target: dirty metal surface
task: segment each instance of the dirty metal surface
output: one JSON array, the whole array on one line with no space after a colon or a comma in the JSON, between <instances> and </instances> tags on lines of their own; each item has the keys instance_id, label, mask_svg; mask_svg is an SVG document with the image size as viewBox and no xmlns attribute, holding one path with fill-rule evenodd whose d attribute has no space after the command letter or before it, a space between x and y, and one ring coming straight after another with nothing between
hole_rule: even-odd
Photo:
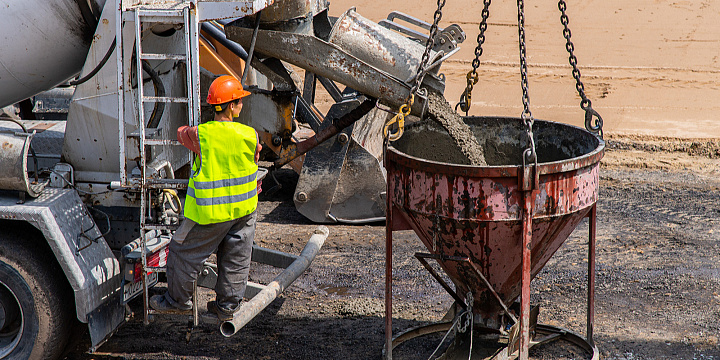
<instances>
[{"instance_id":1,"label":"dirty metal surface","mask_svg":"<svg viewBox=\"0 0 720 360\"><path fill-rule=\"evenodd\" d=\"M0 219L14 221L22 221L30 223L42 233L50 246L74 291L76 312L79 321L88 322L90 315L100 306L123 307L116 295L122 292L121 282L122 278L120 265L100 232L105 230L105 224L100 228L89 215L76 191L69 190L46 188L38 198L28 200L23 204L16 204L17 198L16 194L0 191ZM98 344L123 321L125 317L115 318L116 311L100 314L94 313L93 319L90 323L93 345Z\"/></svg>"},{"instance_id":2,"label":"dirty metal surface","mask_svg":"<svg viewBox=\"0 0 720 360\"><path fill-rule=\"evenodd\" d=\"M257 34L256 51L267 56L275 57L316 74L348 86L362 93L373 97L393 106L398 106L404 103L409 94L409 86L405 84L394 74L387 74L351 55L337 46L312 36L275 31L261 30ZM231 24L226 25L225 30L228 38L244 46L249 46L252 35L252 30Z\"/></svg>"},{"instance_id":3,"label":"dirty metal surface","mask_svg":"<svg viewBox=\"0 0 720 360\"><path fill-rule=\"evenodd\" d=\"M308 14L314 15L322 11L328 7L328 1L304 0L285 0L281 1L276 1L270 5L263 9L261 17L261 26L268 24L272 25L273 24L303 18Z\"/></svg>"},{"instance_id":4,"label":"dirty metal surface","mask_svg":"<svg viewBox=\"0 0 720 360\"><path fill-rule=\"evenodd\" d=\"M375 23L359 15L353 7L338 18L330 34L329 42L337 46L363 61L408 83L415 77L422 57L425 50L424 44L419 43ZM431 51L428 64L432 63L442 55L437 52Z\"/></svg>"},{"instance_id":5,"label":"dirty metal surface","mask_svg":"<svg viewBox=\"0 0 720 360\"><path fill-rule=\"evenodd\" d=\"M0 107L18 102L55 87L77 74L83 66L91 42L94 28L88 25L76 0L28 0L24 1L4 1L0 31L5 34L13 34L13 36L4 36L0 42L3 50L0 54L0 61L3 65L0 69ZM42 54L53 54L46 57Z\"/></svg>"},{"instance_id":6,"label":"dirty metal surface","mask_svg":"<svg viewBox=\"0 0 720 360\"><path fill-rule=\"evenodd\" d=\"M322 143L306 153L299 179L296 188L294 198L296 209L302 214L312 221L322 223L335 222L329 215L333 198L349 146L349 142L342 142L338 140L343 135L349 139L355 124L347 127L334 137ZM320 129L326 129L332 125L332 119L337 118L357 107L361 103L357 98L332 105Z\"/></svg>"},{"instance_id":7,"label":"dirty metal surface","mask_svg":"<svg viewBox=\"0 0 720 360\"><path fill-rule=\"evenodd\" d=\"M388 149L388 195L396 216L402 217L418 235L424 244L434 255L468 257L489 281L506 304L517 298L521 289L523 191L519 185L519 176L523 168L517 164L524 147L520 119L506 118L467 118L468 123L489 152L495 153L487 159L493 166L481 167L443 163L444 149L454 150L447 135L425 123L408 125L403 139ZM532 232L532 278L536 275L598 200L599 162L604 150L604 143L584 130L563 124L537 121L535 134L539 159L540 187L535 193ZM446 260L439 263L461 292L473 291L474 310L485 319L495 318L501 311L501 307L471 266L461 262ZM407 154L424 155L431 154L433 161Z\"/></svg>"},{"instance_id":8,"label":"dirty metal surface","mask_svg":"<svg viewBox=\"0 0 720 360\"><path fill-rule=\"evenodd\" d=\"M31 197L37 197L45 185L39 186L30 182L27 171L28 161L28 154L31 141L34 135L33 133L26 133L19 129L15 132L0 132L0 170L0 189L5 190L15 190L28 193Z\"/></svg>"},{"instance_id":9,"label":"dirty metal surface","mask_svg":"<svg viewBox=\"0 0 720 360\"><path fill-rule=\"evenodd\" d=\"M385 212L385 198L380 194L386 191L385 171L382 165L383 157L382 130L388 114L384 111L374 108L354 125L350 142L332 200L331 215L340 222L358 222L384 220Z\"/></svg>"}]
</instances>

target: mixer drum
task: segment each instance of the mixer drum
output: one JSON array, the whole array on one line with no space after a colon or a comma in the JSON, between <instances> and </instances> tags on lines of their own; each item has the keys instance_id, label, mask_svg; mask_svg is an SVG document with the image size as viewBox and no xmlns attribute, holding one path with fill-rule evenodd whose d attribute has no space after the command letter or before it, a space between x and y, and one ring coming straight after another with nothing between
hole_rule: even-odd
<instances>
[{"instance_id":1,"label":"mixer drum","mask_svg":"<svg viewBox=\"0 0 720 360\"><path fill-rule=\"evenodd\" d=\"M3 2L0 17L0 33L5 34L0 40L0 64L0 107L17 102L54 87L64 82L78 73L83 66L94 34L98 12L103 6L106 0L9 0Z\"/></svg>"},{"instance_id":2,"label":"mixer drum","mask_svg":"<svg viewBox=\"0 0 720 360\"><path fill-rule=\"evenodd\" d=\"M469 117L465 119L485 151L488 167L461 165L463 156L445 130L430 122L419 122L406 126L404 136L387 150L388 194L394 217L401 217L417 234L430 252L443 257L438 263L453 281L460 297L472 290L474 298L473 311L484 319L496 319L502 312L501 306L477 273L481 272L506 305L510 305L521 293L523 191L519 185L522 168L522 152L528 146L524 123L516 118ZM538 157L539 187L535 192L532 232L532 259L531 274L534 278L592 208L598 198L599 162L604 152L604 142L585 130L570 125L537 120L533 128ZM456 258L468 258L476 267L460 260Z\"/></svg>"}]
</instances>

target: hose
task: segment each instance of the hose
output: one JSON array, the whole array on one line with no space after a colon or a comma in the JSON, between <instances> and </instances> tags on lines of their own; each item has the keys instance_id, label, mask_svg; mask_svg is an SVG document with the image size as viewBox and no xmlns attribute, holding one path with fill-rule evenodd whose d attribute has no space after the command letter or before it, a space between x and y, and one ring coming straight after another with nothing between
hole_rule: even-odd
<instances>
[{"instance_id":1,"label":"hose","mask_svg":"<svg viewBox=\"0 0 720 360\"><path fill-rule=\"evenodd\" d=\"M201 30L203 31L211 37L243 60L247 62L248 55L244 48L238 44L228 39L221 29L207 22L203 22L201 25Z\"/></svg>"},{"instance_id":2,"label":"hose","mask_svg":"<svg viewBox=\"0 0 720 360\"><path fill-rule=\"evenodd\" d=\"M172 189L163 189L163 202L168 204L175 213L180 214L182 210L182 204L178 195L176 191Z\"/></svg>"},{"instance_id":3,"label":"hose","mask_svg":"<svg viewBox=\"0 0 720 360\"><path fill-rule=\"evenodd\" d=\"M149 74L153 83L154 88L156 97L164 97L166 93L164 86L160 78L158 73L153 69L147 61L143 60L142 63L142 68L145 72ZM156 101L150 118L146 126L148 128L157 128L164 111L165 106L165 102Z\"/></svg>"},{"instance_id":4,"label":"hose","mask_svg":"<svg viewBox=\"0 0 720 360\"><path fill-rule=\"evenodd\" d=\"M116 39L113 39L113 41L102 60L100 62L95 68L82 78L71 81L66 85L66 84L59 85L58 87L67 87L74 86L82 84L86 82L97 74L102 67L106 64L114 50L116 46Z\"/></svg>"}]
</instances>

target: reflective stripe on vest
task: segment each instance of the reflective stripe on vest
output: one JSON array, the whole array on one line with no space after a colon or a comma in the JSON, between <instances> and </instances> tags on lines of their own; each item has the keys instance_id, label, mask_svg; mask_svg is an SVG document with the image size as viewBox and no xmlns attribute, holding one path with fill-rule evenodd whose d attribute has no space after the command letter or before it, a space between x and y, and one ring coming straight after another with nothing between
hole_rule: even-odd
<instances>
[{"instance_id":1,"label":"reflective stripe on vest","mask_svg":"<svg viewBox=\"0 0 720 360\"><path fill-rule=\"evenodd\" d=\"M254 189L246 193L235 195L231 195L215 197L207 198L200 198L198 199L195 195L195 190L192 188L188 188L188 192L187 195L195 199L195 203L199 206L207 206L223 204L227 204L239 202L247 200L257 195L257 189Z\"/></svg>"},{"instance_id":2,"label":"reflective stripe on vest","mask_svg":"<svg viewBox=\"0 0 720 360\"><path fill-rule=\"evenodd\" d=\"M193 162L192 170L194 175L190 180L185 203L185 217L190 219L200 224L212 224L236 219L247 215L255 211L257 206L257 166L254 161L257 139L255 130L241 123L212 121L198 126L198 134L200 145L200 157Z\"/></svg>"}]
</instances>

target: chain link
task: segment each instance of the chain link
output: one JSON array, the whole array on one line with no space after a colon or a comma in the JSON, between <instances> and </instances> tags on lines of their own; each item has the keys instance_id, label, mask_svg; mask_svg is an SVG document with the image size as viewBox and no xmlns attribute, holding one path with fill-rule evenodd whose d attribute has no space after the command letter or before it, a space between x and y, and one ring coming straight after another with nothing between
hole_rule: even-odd
<instances>
[{"instance_id":1,"label":"chain link","mask_svg":"<svg viewBox=\"0 0 720 360\"><path fill-rule=\"evenodd\" d=\"M465 317L463 322L461 318L461 322L458 325L458 330L460 333L464 333L470 328L472 332L473 318L473 312L474 298L471 291L466 294L466 309L460 316L460 318Z\"/></svg>"},{"instance_id":2,"label":"chain link","mask_svg":"<svg viewBox=\"0 0 720 360\"><path fill-rule=\"evenodd\" d=\"M437 0L437 9L434 13L434 18L433 23L431 26L429 35L424 52L417 70L414 84L410 92L411 95L415 94L421 85L430 55L432 47L434 46L434 41L438 31L439 23L442 17L442 9L445 5L446 0Z\"/></svg>"},{"instance_id":3,"label":"chain link","mask_svg":"<svg viewBox=\"0 0 720 360\"><path fill-rule=\"evenodd\" d=\"M467 116L472 102L472 92L475 84L477 84L479 77L477 70L480 64L480 60L479 59L483 53L482 45L485 43L485 32L487 29L487 20L489 16L489 7L491 3L491 0L484 0L484 6L481 14L482 18L479 27L479 32L477 38L477 45L474 52L475 53L475 57L472 62L472 69L466 76L467 83L466 88L461 97L455 109L457 111L458 107Z\"/></svg>"},{"instance_id":4,"label":"chain link","mask_svg":"<svg viewBox=\"0 0 720 360\"><path fill-rule=\"evenodd\" d=\"M437 0L438 7L434 14L434 18L426 44L425 50L422 56L421 61L418 67L414 83L410 90L408 98L405 104L400 107L399 112L389 121L385 124L384 131L385 136L391 141L396 141L403 135L404 118L409 115L412 106L414 102L415 95L418 91L424 77L430 56L431 50L434 44L434 39L437 34L440 21L442 17L442 9L445 4L446 0ZM398 127L397 132L391 134L389 128L393 123L397 123Z\"/></svg>"},{"instance_id":5,"label":"chain link","mask_svg":"<svg viewBox=\"0 0 720 360\"><path fill-rule=\"evenodd\" d=\"M577 64L577 59L574 53L574 45L571 40L571 32L569 28L569 18L566 13L567 7L565 0L559 0L558 7L561 12L561 15L560 19L563 26L563 36L566 41L566 49L569 54L569 62L572 68L572 75L576 82L576 89L581 99L580 107L585 111L585 126L587 130L602 137L602 133L603 121L601 116L592 107L592 102L586 97L584 85L581 80L581 74Z\"/></svg>"},{"instance_id":6,"label":"chain link","mask_svg":"<svg viewBox=\"0 0 720 360\"><path fill-rule=\"evenodd\" d=\"M525 29L524 0L517 0L518 14L518 27L521 79L522 93L523 111L521 117L526 127L526 132L528 139L529 147L524 151L523 164L529 161L537 164L537 160L533 129L534 119L531 112L530 107L529 91L527 71Z\"/></svg>"}]
</instances>

